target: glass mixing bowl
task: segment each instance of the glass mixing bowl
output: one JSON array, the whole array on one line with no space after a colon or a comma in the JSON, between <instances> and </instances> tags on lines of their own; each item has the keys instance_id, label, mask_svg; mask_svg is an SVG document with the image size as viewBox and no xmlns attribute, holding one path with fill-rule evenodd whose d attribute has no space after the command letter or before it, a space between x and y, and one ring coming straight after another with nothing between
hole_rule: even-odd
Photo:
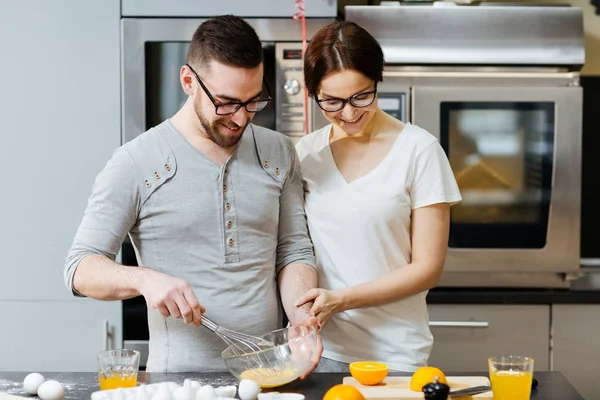
<instances>
[{"instance_id":1,"label":"glass mixing bowl","mask_svg":"<svg viewBox=\"0 0 600 400\"><path fill-rule=\"evenodd\" d=\"M317 334L314 326L298 325L274 331L259 337L273 345L259 345L261 350L248 352L240 355L239 348L235 349L230 346L222 352L222 358L230 371L238 380L247 379L255 380L262 388L271 388L284 385L294 380L304 373L310 365L317 348ZM240 345L239 347L250 350L250 347Z\"/></svg>"}]
</instances>

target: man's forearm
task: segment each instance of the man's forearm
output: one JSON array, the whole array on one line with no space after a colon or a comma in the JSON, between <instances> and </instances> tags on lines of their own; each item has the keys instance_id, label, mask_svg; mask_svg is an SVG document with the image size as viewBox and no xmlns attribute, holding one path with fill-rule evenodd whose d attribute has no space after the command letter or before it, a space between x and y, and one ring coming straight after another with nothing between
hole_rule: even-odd
<instances>
[{"instance_id":1,"label":"man's forearm","mask_svg":"<svg viewBox=\"0 0 600 400\"><path fill-rule=\"evenodd\" d=\"M102 255L89 255L81 260L74 274L73 281L73 288L78 292L85 296L100 300L121 300L135 297L140 295L139 288L147 272L147 268L125 266L121 265Z\"/></svg>"},{"instance_id":2,"label":"man's forearm","mask_svg":"<svg viewBox=\"0 0 600 400\"><path fill-rule=\"evenodd\" d=\"M298 311L301 310L305 314L309 312L312 303L297 307L294 306L295 301L303 294L310 289L317 287L317 271L312 267L308 265L299 263L295 263L289 265L282 269L279 275L279 287L283 306L290 322L294 325Z\"/></svg>"}]
</instances>

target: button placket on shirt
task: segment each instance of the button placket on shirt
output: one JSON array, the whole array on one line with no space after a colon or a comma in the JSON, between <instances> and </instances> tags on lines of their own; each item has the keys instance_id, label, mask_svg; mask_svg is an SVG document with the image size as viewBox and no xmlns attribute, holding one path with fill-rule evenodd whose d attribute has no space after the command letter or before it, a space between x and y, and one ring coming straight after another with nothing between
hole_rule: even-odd
<instances>
[{"instance_id":1,"label":"button placket on shirt","mask_svg":"<svg viewBox=\"0 0 600 400\"><path fill-rule=\"evenodd\" d=\"M223 216L225 250L226 262L232 262L237 261L237 257L239 252L238 248L236 223L237 217L237 213L235 208L233 192L231 189L231 168L227 165L222 174L222 182Z\"/></svg>"}]
</instances>

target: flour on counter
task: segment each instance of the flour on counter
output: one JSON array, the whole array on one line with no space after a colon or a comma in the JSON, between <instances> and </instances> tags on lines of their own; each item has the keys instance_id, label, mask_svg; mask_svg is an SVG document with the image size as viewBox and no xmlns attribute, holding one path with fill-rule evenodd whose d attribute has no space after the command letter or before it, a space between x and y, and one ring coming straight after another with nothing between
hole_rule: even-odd
<instances>
[{"instance_id":1,"label":"flour on counter","mask_svg":"<svg viewBox=\"0 0 600 400\"><path fill-rule=\"evenodd\" d=\"M14 395L19 395L28 396L28 394L24 391L23 387L23 383L19 381L19 382L7 380L5 379L0 379L0 392L6 393Z\"/></svg>"}]
</instances>

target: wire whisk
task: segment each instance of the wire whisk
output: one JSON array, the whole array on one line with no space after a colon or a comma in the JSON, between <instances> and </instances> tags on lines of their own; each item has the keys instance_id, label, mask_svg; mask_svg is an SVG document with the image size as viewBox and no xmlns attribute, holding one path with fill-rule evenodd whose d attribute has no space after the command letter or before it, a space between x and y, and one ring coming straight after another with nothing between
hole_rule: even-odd
<instances>
[{"instance_id":1,"label":"wire whisk","mask_svg":"<svg viewBox=\"0 0 600 400\"><path fill-rule=\"evenodd\" d=\"M224 328L205 316L201 316L201 321L202 325L219 336L229 347L236 356L250 355L264 368L261 372L270 375L270 362L266 357L261 355L264 351L275 347L274 343L261 338L249 335Z\"/></svg>"}]
</instances>

